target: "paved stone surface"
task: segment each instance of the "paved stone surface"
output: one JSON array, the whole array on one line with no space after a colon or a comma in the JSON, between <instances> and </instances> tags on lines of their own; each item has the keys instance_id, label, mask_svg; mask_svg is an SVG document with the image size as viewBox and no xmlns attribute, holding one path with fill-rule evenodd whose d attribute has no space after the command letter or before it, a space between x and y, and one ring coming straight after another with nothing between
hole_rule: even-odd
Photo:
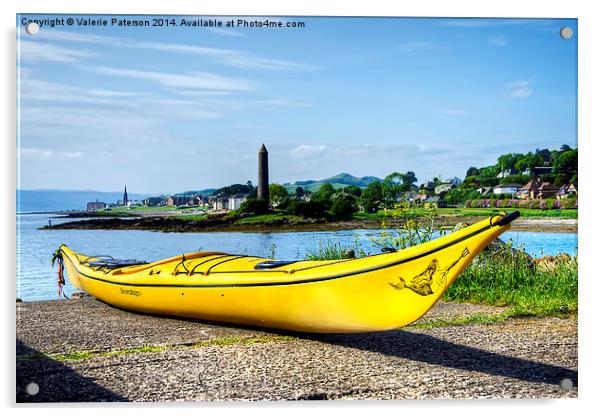
<instances>
[{"instance_id":1,"label":"paved stone surface","mask_svg":"<svg viewBox=\"0 0 602 416\"><path fill-rule=\"evenodd\" d=\"M577 319L538 318L516 319L493 325L470 325L424 329L412 328L381 333L337 335L297 335L293 338L285 338L266 331L209 325L205 323L141 315L118 310L91 299L69 301L17 303L17 401L156 401L239 400L488 398L548 398L577 396ZM79 351L105 351L144 346L161 345L170 347L154 352L138 352L112 356L93 355L87 358L60 361L35 357L37 352L60 354ZM446 319L478 313L498 313L503 309L442 302L423 319ZM41 390L34 397L24 391L29 382L36 382ZM569 390L560 389L560 381L569 378L575 387ZM225 337L244 340L218 345ZM247 339L264 341L252 343L243 342ZM204 340L204 346L193 345Z\"/></svg>"}]
</instances>

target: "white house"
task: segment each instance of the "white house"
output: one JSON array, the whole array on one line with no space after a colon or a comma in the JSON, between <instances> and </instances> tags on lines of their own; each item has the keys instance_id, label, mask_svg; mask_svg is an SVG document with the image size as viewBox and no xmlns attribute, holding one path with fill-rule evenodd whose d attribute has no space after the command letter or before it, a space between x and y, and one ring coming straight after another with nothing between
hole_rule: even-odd
<instances>
[{"instance_id":1,"label":"white house","mask_svg":"<svg viewBox=\"0 0 602 416\"><path fill-rule=\"evenodd\" d=\"M504 178L511 175L513 173L511 169L505 169L507 170L502 170L496 177L499 179Z\"/></svg>"},{"instance_id":2,"label":"white house","mask_svg":"<svg viewBox=\"0 0 602 416\"><path fill-rule=\"evenodd\" d=\"M224 210L228 208L228 199L222 198L216 198L216 199L212 201L212 206L215 211Z\"/></svg>"},{"instance_id":3,"label":"white house","mask_svg":"<svg viewBox=\"0 0 602 416\"><path fill-rule=\"evenodd\" d=\"M243 194L236 194L228 199L228 210L235 210L239 209L241 205L247 198L247 196Z\"/></svg>"},{"instance_id":4,"label":"white house","mask_svg":"<svg viewBox=\"0 0 602 416\"><path fill-rule=\"evenodd\" d=\"M463 181L459 178L454 176L454 177L446 179L446 180L442 182L446 183L445 182L449 183L454 186L457 186Z\"/></svg>"},{"instance_id":5,"label":"white house","mask_svg":"<svg viewBox=\"0 0 602 416\"><path fill-rule=\"evenodd\" d=\"M502 184L495 186L493 189L493 194L499 195L506 194L515 194L521 189L522 185L516 184Z\"/></svg>"}]
</instances>

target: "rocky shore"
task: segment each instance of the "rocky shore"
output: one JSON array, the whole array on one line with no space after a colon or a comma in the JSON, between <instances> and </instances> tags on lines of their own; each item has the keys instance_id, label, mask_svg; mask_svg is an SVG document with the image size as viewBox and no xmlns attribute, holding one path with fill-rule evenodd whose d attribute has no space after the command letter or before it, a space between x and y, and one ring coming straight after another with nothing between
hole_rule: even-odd
<instances>
[{"instance_id":1,"label":"rocky shore","mask_svg":"<svg viewBox=\"0 0 602 416\"><path fill-rule=\"evenodd\" d=\"M456 318L504 313L503 308L441 302L414 326L405 329L380 333L337 335L313 335L276 332L138 314L117 309L90 298L69 300L17 303L17 346L16 397L18 402L63 401L161 401L358 399L508 398L546 398L577 397L577 318L537 318L510 319L494 324L452 325Z\"/></svg>"},{"instance_id":2,"label":"rocky shore","mask_svg":"<svg viewBox=\"0 0 602 416\"><path fill-rule=\"evenodd\" d=\"M61 223L42 227L47 230L56 229L80 229L125 230L129 229L168 232L256 232L279 231L329 231L359 229L378 229L382 227L382 220L345 220L331 221L311 219L294 219L284 218L257 223L238 223L235 218L225 219L219 216L211 216L201 219L187 219L182 216L144 216L146 217L123 218L99 218ZM513 229L520 231L577 232L577 219L559 218L537 218L521 217L513 223ZM451 227L458 223L473 223L488 217L472 216L442 216L437 218L436 225Z\"/></svg>"}]
</instances>

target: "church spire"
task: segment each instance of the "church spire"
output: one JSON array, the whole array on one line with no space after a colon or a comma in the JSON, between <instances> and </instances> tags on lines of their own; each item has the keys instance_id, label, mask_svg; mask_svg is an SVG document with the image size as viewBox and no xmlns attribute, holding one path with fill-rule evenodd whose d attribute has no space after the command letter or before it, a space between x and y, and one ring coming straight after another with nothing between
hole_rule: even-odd
<instances>
[{"instance_id":1,"label":"church spire","mask_svg":"<svg viewBox=\"0 0 602 416\"><path fill-rule=\"evenodd\" d=\"M123 205L127 207L128 205L128 201L127 186L124 186L123 203Z\"/></svg>"}]
</instances>

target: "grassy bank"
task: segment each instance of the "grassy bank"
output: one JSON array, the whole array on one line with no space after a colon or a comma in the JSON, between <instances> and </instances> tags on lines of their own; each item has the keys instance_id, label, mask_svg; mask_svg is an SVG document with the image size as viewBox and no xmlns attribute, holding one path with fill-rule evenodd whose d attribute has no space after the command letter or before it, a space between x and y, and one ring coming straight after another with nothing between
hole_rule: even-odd
<instances>
[{"instance_id":1,"label":"grassy bank","mask_svg":"<svg viewBox=\"0 0 602 416\"><path fill-rule=\"evenodd\" d=\"M578 308L578 265L577 258L566 255L545 258L536 262L512 251L506 246L493 253L482 253L466 269L444 295L444 300L487 304L511 307L509 313L513 315L530 316L545 315L560 316L576 312Z\"/></svg>"},{"instance_id":2,"label":"grassy bank","mask_svg":"<svg viewBox=\"0 0 602 416\"><path fill-rule=\"evenodd\" d=\"M451 215L466 216L488 216L500 213L500 212L504 211L508 212L519 211L522 217L541 217L546 218L550 217L557 218L578 218L578 210L574 209L557 210L555 209L549 210L518 208L453 208L438 208L437 213L441 216Z\"/></svg>"}]
</instances>

